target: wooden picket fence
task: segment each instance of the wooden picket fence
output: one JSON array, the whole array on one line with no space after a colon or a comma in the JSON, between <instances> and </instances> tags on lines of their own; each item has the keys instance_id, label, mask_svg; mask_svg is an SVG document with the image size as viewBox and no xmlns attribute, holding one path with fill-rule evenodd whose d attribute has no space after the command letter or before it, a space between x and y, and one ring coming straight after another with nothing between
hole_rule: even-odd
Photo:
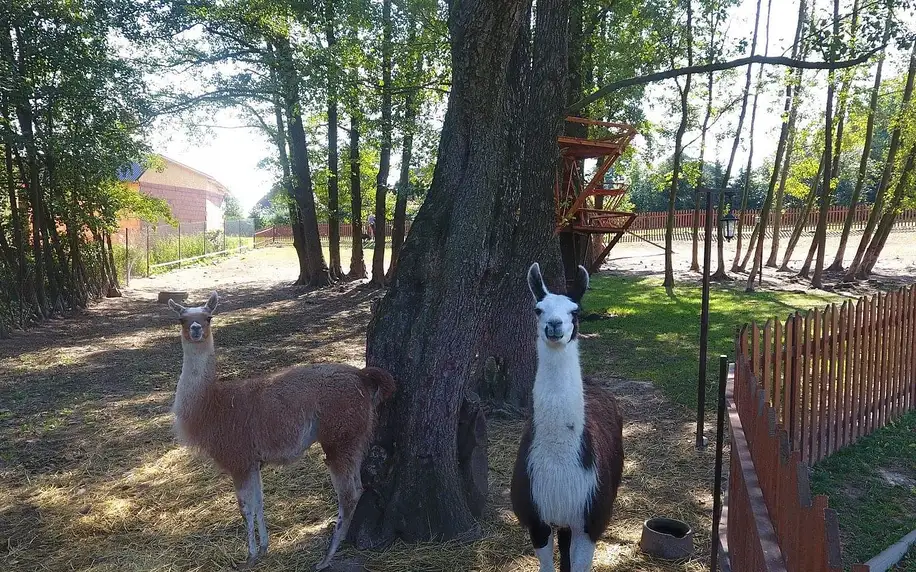
<instances>
[{"instance_id":1,"label":"wooden picket fence","mask_svg":"<svg viewBox=\"0 0 916 572\"><path fill-rule=\"evenodd\" d=\"M784 321L770 320L761 328L755 324L746 325L737 336L734 402L759 485L787 570L808 572L841 570L837 519L824 496L812 497L808 483L808 467L889 423L916 407L916 285L896 292L867 297L803 314L797 312ZM854 571L867 571L868 566L856 565ZM728 528L730 537L733 523L730 512ZM741 492L736 491L735 499L743 498ZM752 555L737 555L739 561ZM735 522L736 531L743 527Z\"/></svg>"}]
</instances>

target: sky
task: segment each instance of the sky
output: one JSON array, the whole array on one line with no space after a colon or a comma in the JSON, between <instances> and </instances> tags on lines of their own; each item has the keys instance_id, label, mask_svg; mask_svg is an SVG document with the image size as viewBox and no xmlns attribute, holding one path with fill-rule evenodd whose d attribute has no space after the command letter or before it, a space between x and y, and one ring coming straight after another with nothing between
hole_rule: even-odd
<instances>
[{"instance_id":1,"label":"sky","mask_svg":"<svg viewBox=\"0 0 916 572\"><path fill-rule=\"evenodd\" d=\"M151 142L154 151L209 174L225 185L239 199L245 213L269 190L276 174L258 167L259 161L274 154L272 144L259 131L244 127L244 123L232 110L224 110L209 119L209 126L205 133L193 133L172 121L160 121L154 130ZM782 104L774 88L761 95L754 134L755 148L753 165L757 166L775 152L781 120ZM793 39L798 2L786 0L772 0L769 55L782 55ZM653 84L647 91L647 115L650 121L673 129L680 115L673 113L663 101L674 94L670 82ZM749 38L753 29L756 0L744 0L727 21L729 43L744 37ZM708 153L725 163L731 148L731 137L724 137L717 144L715 134L725 135L734 128L738 113L737 105L732 113L726 115L713 127ZM717 75L715 88L718 93L730 91L736 94L744 85L744 72L744 68L731 76ZM822 107L826 91L821 87L808 90L805 104L813 108ZM392 153L391 185L397 178L399 153ZM736 165L746 164L746 151L743 144L736 158ZM762 20L757 54L762 53L764 32ZM662 149L673 148L673 142L661 140L657 146ZM684 141L694 141L700 134L688 132ZM900 69L900 57L891 59L893 69ZM645 150L645 141L638 138L633 145ZM768 66L765 73L778 73L782 68ZM744 130L748 130L751 115L748 111ZM687 151L696 155L699 143ZM702 82L706 78L694 78Z\"/></svg>"}]
</instances>

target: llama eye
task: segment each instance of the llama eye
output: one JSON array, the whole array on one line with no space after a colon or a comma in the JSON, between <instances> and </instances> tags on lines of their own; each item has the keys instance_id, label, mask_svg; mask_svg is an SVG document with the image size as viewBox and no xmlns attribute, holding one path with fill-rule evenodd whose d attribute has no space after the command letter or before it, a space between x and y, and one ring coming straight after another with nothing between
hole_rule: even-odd
<instances>
[{"instance_id":1,"label":"llama eye","mask_svg":"<svg viewBox=\"0 0 916 572\"><path fill-rule=\"evenodd\" d=\"M537 316L541 316L543 312L542 309L538 308L535 308L535 313Z\"/></svg>"}]
</instances>

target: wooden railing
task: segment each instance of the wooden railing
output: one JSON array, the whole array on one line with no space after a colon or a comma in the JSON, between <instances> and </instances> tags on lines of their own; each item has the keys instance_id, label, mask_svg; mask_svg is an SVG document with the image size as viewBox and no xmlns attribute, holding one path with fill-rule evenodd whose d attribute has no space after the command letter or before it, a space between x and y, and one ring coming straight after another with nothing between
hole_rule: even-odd
<instances>
[{"instance_id":1,"label":"wooden railing","mask_svg":"<svg viewBox=\"0 0 916 572\"><path fill-rule=\"evenodd\" d=\"M737 338L734 386L730 407L735 413L732 420L732 455L727 532L732 569L784 570L801 572L840 571L842 567L837 519L825 496L812 496L808 481L809 466L889 423L916 406L916 285L902 290L790 316L785 322L770 319L761 330L755 323L743 327ZM774 567L759 565L767 524L753 519L755 497L762 500L780 552ZM758 531L750 543L742 531ZM857 564L852 570L863 572L869 567Z\"/></svg>"}]
</instances>

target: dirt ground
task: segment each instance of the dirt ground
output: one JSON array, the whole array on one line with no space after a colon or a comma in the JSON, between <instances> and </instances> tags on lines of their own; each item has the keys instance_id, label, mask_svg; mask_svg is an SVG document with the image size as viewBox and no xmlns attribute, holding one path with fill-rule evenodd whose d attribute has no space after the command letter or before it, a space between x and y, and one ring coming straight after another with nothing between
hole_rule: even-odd
<instances>
[{"instance_id":1,"label":"dirt ground","mask_svg":"<svg viewBox=\"0 0 916 572\"><path fill-rule=\"evenodd\" d=\"M244 556L243 532L230 480L174 442L169 410L180 369L181 350L174 317L154 299L159 290L188 290L193 303L215 289L222 295L215 327L221 377L241 377L297 362L341 361L361 365L364 353L364 333L371 303L381 292L352 284L313 293L289 286L297 274L291 248L268 248L213 264L132 281L120 299L107 299L80 314L48 323L0 344L0 566L4 570L222 570ZM617 395L625 416L626 473L613 524L597 551L596 570L701 570L707 550L710 526L712 453L693 450L690 413L669 403L651 384L616 379L608 372L591 372L605 378ZM508 504L508 487L522 422L494 419L490 424L490 499L484 523L485 538L470 544L396 545L383 552L359 552L347 546L340 554L341 564L359 562L368 570L479 570L534 571L538 567L525 533L516 523ZM320 558L336 514L336 502L317 446L295 465L265 471L266 513L272 536L271 550L261 570L308 570ZM647 559L637 547L642 520L660 514L684 519L696 529L697 560L671 563Z\"/></svg>"},{"instance_id":2,"label":"dirt ground","mask_svg":"<svg viewBox=\"0 0 916 572\"><path fill-rule=\"evenodd\" d=\"M838 284L840 276L832 273L825 273L825 284L827 288L851 296L860 296L878 290L889 290L916 280L916 228L905 232L894 233L890 236L870 280L853 284ZM613 249L602 270L627 275L664 276L664 250L658 246L641 241L620 244ZM763 288L771 290L809 290L810 280L798 278L797 273L802 266L811 244L812 234L806 234L800 240L789 263L792 272L777 272L776 268L765 267L763 274ZM673 244L673 263L676 281L688 283L700 282L700 274L690 271L692 243L678 241ZM839 241L839 236L827 236L825 267L832 263ZM725 270L730 271L735 256L736 240L724 243ZM861 234L852 233L849 240L844 261L847 265L853 259ZM735 287L744 288L748 273L728 273L730 277L736 279ZM717 269L717 246L713 242L711 251L712 271ZM703 245L702 234L698 246L698 258L701 268L703 264ZM777 263L781 265L787 239L783 237L780 243L780 255ZM765 245L764 260L769 258L771 241L767 240ZM746 239L742 248L746 252L747 244Z\"/></svg>"},{"instance_id":3,"label":"dirt ground","mask_svg":"<svg viewBox=\"0 0 916 572\"><path fill-rule=\"evenodd\" d=\"M174 442L169 411L180 369L181 350L174 316L154 299L160 290L188 290L191 302L203 301L214 288L221 295L220 313L214 322L221 378L239 378L294 363L336 361L362 365L370 303L382 293L354 283L312 293L289 286L297 276L294 252L289 247L263 249L214 263L132 281L122 298L104 300L83 313L47 323L0 343L0 566L4 570L221 570L244 556L243 532L230 480ZM711 519L712 451L698 453L693 449L692 414L668 401L648 383L616 379L611 371L597 371L618 396L625 419L626 468L613 525L597 549L596 571L705 570ZM383 571L538 570L526 533L517 526L508 504L508 486L522 422L490 420L490 493L482 540L468 544L396 545L383 552L359 552L347 546L339 553L340 569ZM273 541L262 570L308 570L320 558L336 515L336 502L318 447L290 467L265 470L266 514ZM649 559L637 549L642 520L659 514L686 520L695 529L696 560L672 563ZM624 244L616 248L608 265L612 272L658 275L664 262L660 250L646 244ZM896 236L876 272L897 280L916 273L913 256L905 256L916 234ZM689 282L698 278L688 272L689 242L675 245L678 275ZM783 278L776 281L769 270L764 279L775 287L803 287ZM613 348L592 347L585 338L583 351L608 353L613 364Z\"/></svg>"}]
</instances>

